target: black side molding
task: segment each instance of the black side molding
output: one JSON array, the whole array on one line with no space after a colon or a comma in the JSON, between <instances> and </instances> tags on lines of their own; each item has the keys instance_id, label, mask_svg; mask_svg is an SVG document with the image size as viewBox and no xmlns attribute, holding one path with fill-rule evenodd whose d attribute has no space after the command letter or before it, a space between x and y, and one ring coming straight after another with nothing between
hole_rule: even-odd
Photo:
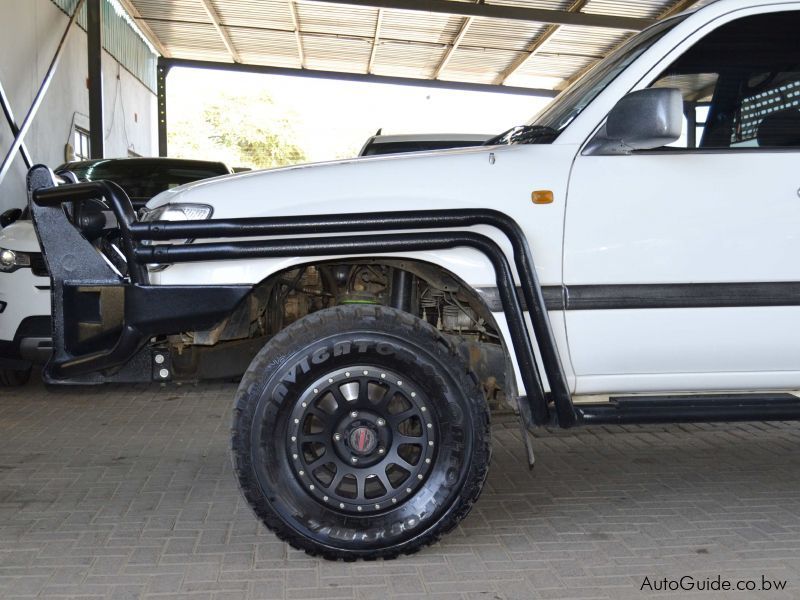
<instances>
[{"instance_id":1,"label":"black side molding","mask_svg":"<svg viewBox=\"0 0 800 600\"><path fill-rule=\"evenodd\" d=\"M800 282L727 282L723 283L686 283L548 286L541 288L547 310L604 310L694 308L756 307L781 306L800 306ZM493 313L502 310L496 288L485 288L476 290ZM518 288L518 295L523 299L522 290Z\"/></svg>"}]
</instances>

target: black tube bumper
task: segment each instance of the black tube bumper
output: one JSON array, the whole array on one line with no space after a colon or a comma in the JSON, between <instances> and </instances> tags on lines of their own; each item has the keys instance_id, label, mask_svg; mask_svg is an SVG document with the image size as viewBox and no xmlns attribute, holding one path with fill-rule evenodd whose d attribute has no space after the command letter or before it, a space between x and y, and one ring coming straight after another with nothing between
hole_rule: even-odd
<instances>
[{"instance_id":1,"label":"black tube bumper","mask_svg":"<svg viewBox=\"0 0 800 600\"><path fill-rule=\"evenodd\" d=\"M141 349L149 336L200 328L202 323L232 309L237 290L214 290L213 286L195 289L209 294L209 313L196 310L197 297L186 303L164 286L149 287L147 263L171 263L263 257L361 255L471 247L481 252L492 263L513 347L528 396L520 407L525 423L541 425L555 420L564 428L577 422L527 240L519 226L509 216L494 210L441 210L202 221L139 223L128 198L119 186L105 181L57 186L48 168L39 165L30 170L28 178L31 211L52 278L54 355L44 375L70 377L121 367ZM106 263L69 220L63 205L99 196L105 197L116 216L128 269L127 280ZM148 289L150 294L164 294L167 305L165 317L149 320L140 314L129 314L128 307L141 292ZM546 396L526 319L514 286L514 271L520 279L551 393ZM463 229L484 224L502 231L514 250L514 269L502 249L490 237ZM288 236L292 238L184 244L152 244L157 240ZM347 232L347 236L311 235ZM389 232L357 236L355 232Z\"/></svg>"}]
</instances>

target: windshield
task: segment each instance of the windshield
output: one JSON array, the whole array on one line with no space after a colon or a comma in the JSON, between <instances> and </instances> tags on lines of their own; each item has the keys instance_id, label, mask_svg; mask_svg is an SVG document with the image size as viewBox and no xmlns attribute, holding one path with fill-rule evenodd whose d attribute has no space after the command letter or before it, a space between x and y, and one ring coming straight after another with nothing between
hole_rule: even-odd
<instances>
[{"instance_id":1,"label":"windshield","mask_svg":"<svg viewBox=\"0 0 800 600\"><path fill-rule=\"evenodd\" d=\"M414 152L457 148L475 146L483 144L485 140L414 140L410 141L386 142L373 142L366 147L362 153L362 156L367 156Z\"/></svg>"},{"instance_id":2,"label":"windshield","mask_svg":"<svg viewBox=\"0 0 800 600\"><path fill-rule=\"evenodd\" d=\"M163 191L183 184L230 173L222 163L204 163L170 164L136 159L138 160L112 161L72 166L68 168L81 180L110 180L121 186L131 199L146 201Z\"/></svg>"},{"instance_id":3,"label":"windshield","mask_svg":"<svg viewBox=\"0 0 800 600\"><path fill-rule=\"evenodd\" d=\"M630 39L605 59L596 64L587 74L579 79L562 93L541 113L524 126L516 127L493 139L488 143L550 143L626 68L637 58L685 18L685 14L659 22Z\"/></svg>"}]
</instances>

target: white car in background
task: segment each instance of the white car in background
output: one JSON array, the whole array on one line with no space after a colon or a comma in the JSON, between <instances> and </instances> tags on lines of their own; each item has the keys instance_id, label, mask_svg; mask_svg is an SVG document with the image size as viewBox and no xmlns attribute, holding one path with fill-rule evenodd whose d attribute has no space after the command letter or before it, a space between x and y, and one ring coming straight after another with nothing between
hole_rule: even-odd
<instances>
[{"instance_id":1,"label":"white car in background","mask_svg":"<svg viewBox=\"0 0 800 600\"><path fill-rule=\"evenodd\" d=\"M22 385L28 381L32 365L45 363L52 350L50 308L50 279L35 231L27 210L12 209L3 214L0 232L0 387ZM109 180L119 184L131 198L134 209L139 210L151 198L161 192L182 184L234 172L223 162L168 158L147 157L143 158L104 159L66 163L57 168L59 172L70 171L80 181Z\"/></svg>"}]
</instances>

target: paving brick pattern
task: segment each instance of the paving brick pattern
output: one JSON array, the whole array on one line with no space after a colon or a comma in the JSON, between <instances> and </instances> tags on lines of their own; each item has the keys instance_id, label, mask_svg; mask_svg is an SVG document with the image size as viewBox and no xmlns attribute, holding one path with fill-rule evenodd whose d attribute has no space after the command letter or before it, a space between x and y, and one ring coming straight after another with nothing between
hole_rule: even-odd
<instances>
[{"instance_id":1,"label":"paving brick pattern","mask_svg":"<svg viewBox=\"0 0 800 600\"><path fill-rule=\"evenodd\" d=\"M321 599L482 599L575 598L623 599L647 597L640 589L643 580L683 576L788 579L785 593L654 593L656 598L799 598L800 594L800 435L794 423L615 427L539 433L536 440L538 466L530 473L525 465L519 429L512 417L495 418L493 467L484 494L468 519L441 543L410 557L385 562L335 563L311 558L282 544L258 523L238 493L228 454L229 413L234 384L187 386L112 386L51 391L36 383L17 390L0 390L0 598L96 598L168 600Z\"/></svg>"}]
</instances>

